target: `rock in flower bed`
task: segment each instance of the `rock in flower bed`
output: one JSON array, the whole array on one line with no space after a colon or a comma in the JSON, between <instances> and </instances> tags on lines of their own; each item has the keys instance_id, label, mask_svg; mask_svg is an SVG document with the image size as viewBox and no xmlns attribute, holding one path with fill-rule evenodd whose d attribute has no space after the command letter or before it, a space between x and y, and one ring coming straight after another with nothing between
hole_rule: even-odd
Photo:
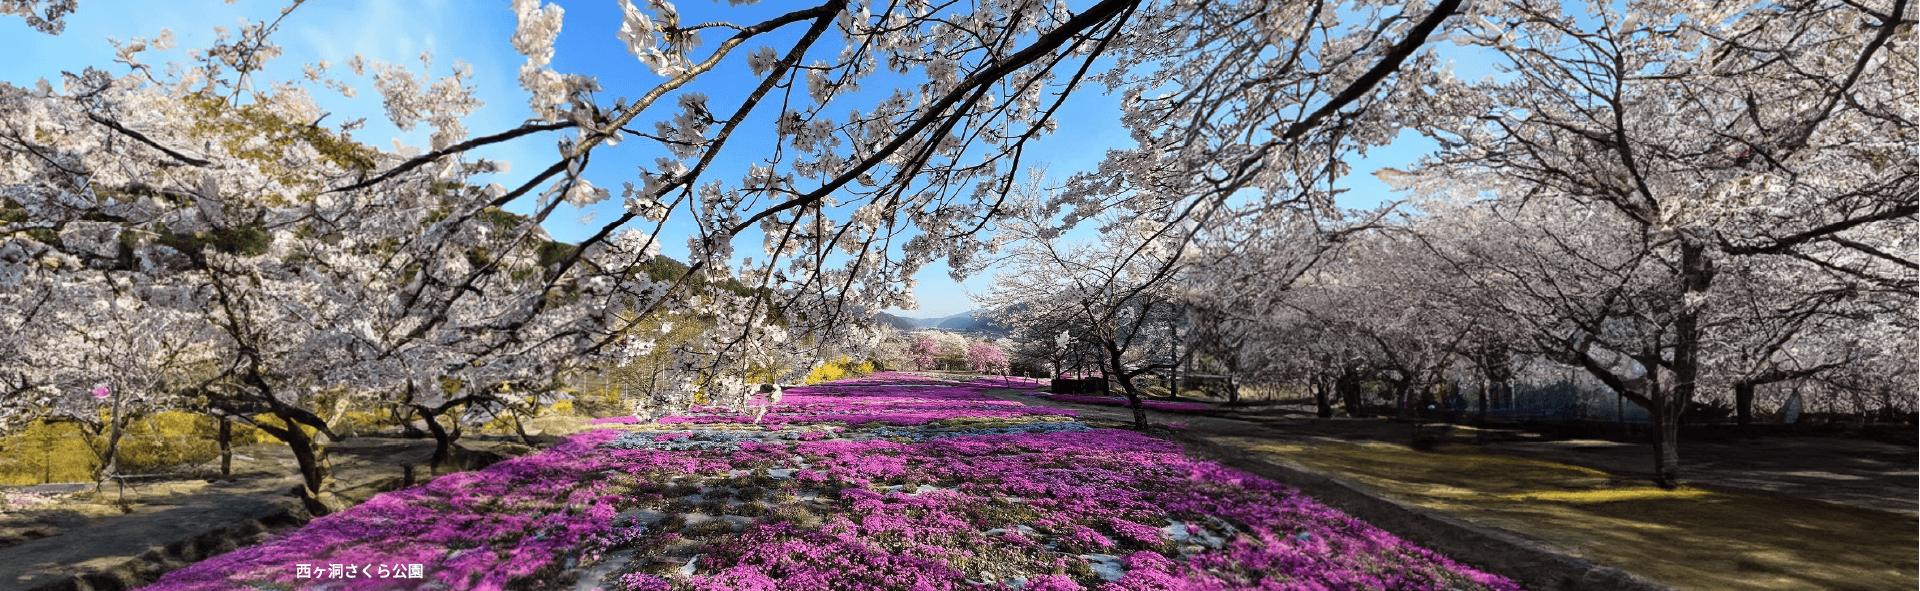
<instances>
[{"instance_id":1,"label":"rock in flower bed","mask_svg":"<svg viewBox=\"0 0 1920 591\"><path fill-rule=\"evenodd\" d=\"M1183 589L1512 590L1512 582L1466 568L1316 503L1286 486L1183 455L1178 445L1125 431L1089 429L1066 414L992 405L969 386L919 387L903 376L883 376L863 381L902 380L895 385L834 385L794 390L763 419L783 427L771 430L738 421L682 421L642 427L615 426L578 434L546 452L384 495L258 546L234 551L168 575L149 589L336 588L707 590L1025 589L1030 591ZM317 580L296 578L296 564L423 564L424 579Z\"/></svg>"}]
</instances>

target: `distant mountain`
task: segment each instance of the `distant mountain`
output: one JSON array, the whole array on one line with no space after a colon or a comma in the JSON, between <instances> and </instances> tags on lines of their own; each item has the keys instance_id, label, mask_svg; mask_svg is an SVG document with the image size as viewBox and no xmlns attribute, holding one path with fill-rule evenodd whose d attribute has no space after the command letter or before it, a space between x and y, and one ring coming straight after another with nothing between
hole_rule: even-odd
<instances>
[{"instance_id":1,"label":"distant mountain","mask_svg":"<svg viewBox=\"0 0 1920 591\"><path fill-rule=\"evenodd\" d=\"M974 310L936 320L932 328L956 332L979 332L987 329L987 322L978 317L982 310Z\"/></svg>"},{"instance_id":2,"label":"distant mountain","mask_svg":"<svg viewBox=\"0 0 1920 591\"><path fill-rule=\"evenodd\" d=\"M1005 331L982 318L983 310L974 310L948 316L935 318L911 318L882 313L876 315L876 320L900 330L918 330L935 329L958 333L981 333L991 335L1003 335Z\"/></svg>"},{"instance_id":3,"label":"distant mountain","mask_svg":"<svg viewBox=\"0 0 1920 591\"><path fill-rule=\"evenodd\" d=\"M900 331L912 331L921 329L920 320L902 317L883 312L880 312L874 317L875 321Z\"/></svg>"}]
</instances>

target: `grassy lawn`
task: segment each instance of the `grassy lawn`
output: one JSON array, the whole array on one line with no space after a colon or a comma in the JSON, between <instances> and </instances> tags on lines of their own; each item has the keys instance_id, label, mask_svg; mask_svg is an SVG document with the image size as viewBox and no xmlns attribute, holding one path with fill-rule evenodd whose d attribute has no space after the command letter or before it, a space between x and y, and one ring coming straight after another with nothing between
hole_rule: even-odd
<instances>
[{"instance_id":1,"label":"grassy lawn","mask_svg":"<svg viewBox=\"0 0 1920 591\"><path fill-rule=\"evenodd\" d=\"M1682 590L1858 590L1913 589L1920 580L1916 559L1918 521L1914 515L1857 508L1836 504L1690 487L1667 492L1639 481L1569 464L1481 453L1476 446L1453 444L1426 453L1395 444L1330 440L1278 443L1249 438L1220 437L1219 442L1346 479L1402 501L1543 540L1570 553L1601 564L1617 567Z\"/></svg>"}]
</instances>

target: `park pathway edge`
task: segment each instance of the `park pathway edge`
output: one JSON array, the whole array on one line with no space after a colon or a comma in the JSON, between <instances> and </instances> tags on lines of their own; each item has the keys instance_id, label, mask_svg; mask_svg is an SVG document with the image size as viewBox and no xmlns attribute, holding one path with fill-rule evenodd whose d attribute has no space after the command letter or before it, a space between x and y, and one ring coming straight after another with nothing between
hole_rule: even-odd
<instances>
[{"instance_id":1,"label":"park pathway edge","mask_svg":"<svg viewBox=\"0 0 1920 591\"><path fill-rule=\"evenodd\" d=\"M1230 446L1210 440L1205 434L1177 431L1167 438L1185 445L1189 454L1292 486L1313 499L1380 528L1414 544L1473 567L1513 579L1530 591L1673 591L1669 588L1622 570L1563 554L1510 532L1483 526L1393 501L1339 479L1299 467L1271 462Z\"/></svg>"},{"instance_id":2,"label":"park pathway edge","mask_svg":"<svg viewBox=\"0 0 1920 591\"><path fill-rule=\"evenodd\" d=\"M271 478L242 492L210 494L198 501L172 507L163 515L129 516L136 521L152 521L131 527L148 531L170 525L177 526L176 532L132 555L125 543L94 558L84 558L89 554L99 555L103 549L75 547L76 540L64 534L37 539L0 550L0 591L123 591L152 584L167 573L211 557L258 543L266 536L302 526L312 519L290 490L301 482L294 476ZM384 492L401 489L406 484L396 465L336 465L336 493L351 506ZM451 465L462 471L478 470L509 457L497 452L454 444ZM23 580L23 575L49 567L69 572ZM116 526L113 518L91 528Z\"/></svg>"}]
</instances>

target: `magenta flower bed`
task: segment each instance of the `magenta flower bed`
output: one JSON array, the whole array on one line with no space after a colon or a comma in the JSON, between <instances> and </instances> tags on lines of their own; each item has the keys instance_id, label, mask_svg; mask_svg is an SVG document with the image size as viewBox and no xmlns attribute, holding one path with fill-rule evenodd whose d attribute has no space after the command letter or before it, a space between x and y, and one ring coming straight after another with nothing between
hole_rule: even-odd
<instances>
[{"instance_id":1,"label":"magenta flower bed","mask_svg":"<svg viewBox=\"0 0 1920 591\"><path fill-rule=\"evenodd\" d=\"M1124 398L1117 398L1093 396L1058 394L1050 394L1043 397L1049 399L1070 402L1129 407L1129 401ZM1144 408L1162 411L1184 411L1209 410L1210 406L1201 403L1167 402L1142 400L1141 403Z\"/></svg>"},{"instance_id":2,"label":"magenta flower bed","mask_svg":"<svg viewBox=\"0 0 1920 591\"><path fill-rule=\"evenodd\" d=\"M865 386L844 382L792 393L777 408L787 424L871 416L839 431L797 425L808 437L782 439L772 432L717 421L706 431L679 420L671 430L619 427L584 432L545 452L382 496L256 546L230 552L168 575L149 589L181 590L319 587L345 589L571 589L584 577L587 588L609 590L933 590L1024 589L1028 591L1190 589L1353 590L1517 590L1511 581L1464 567L1324 506L1281 484L1182 455L1179 445L1126 431L1092 430L1057 415L998 405L965 387ZM295 564L423 564L424 580L362 579L318 581L296 577ZM987 425L1046 426L1031 433L959 436ZM723 447L677 450L647 448L685 443L691 438L728 443ZM921 444L898 436L906 431L927 436ZM885 376L854 383L885 384Z\"/></svg>"}]
</instances>

